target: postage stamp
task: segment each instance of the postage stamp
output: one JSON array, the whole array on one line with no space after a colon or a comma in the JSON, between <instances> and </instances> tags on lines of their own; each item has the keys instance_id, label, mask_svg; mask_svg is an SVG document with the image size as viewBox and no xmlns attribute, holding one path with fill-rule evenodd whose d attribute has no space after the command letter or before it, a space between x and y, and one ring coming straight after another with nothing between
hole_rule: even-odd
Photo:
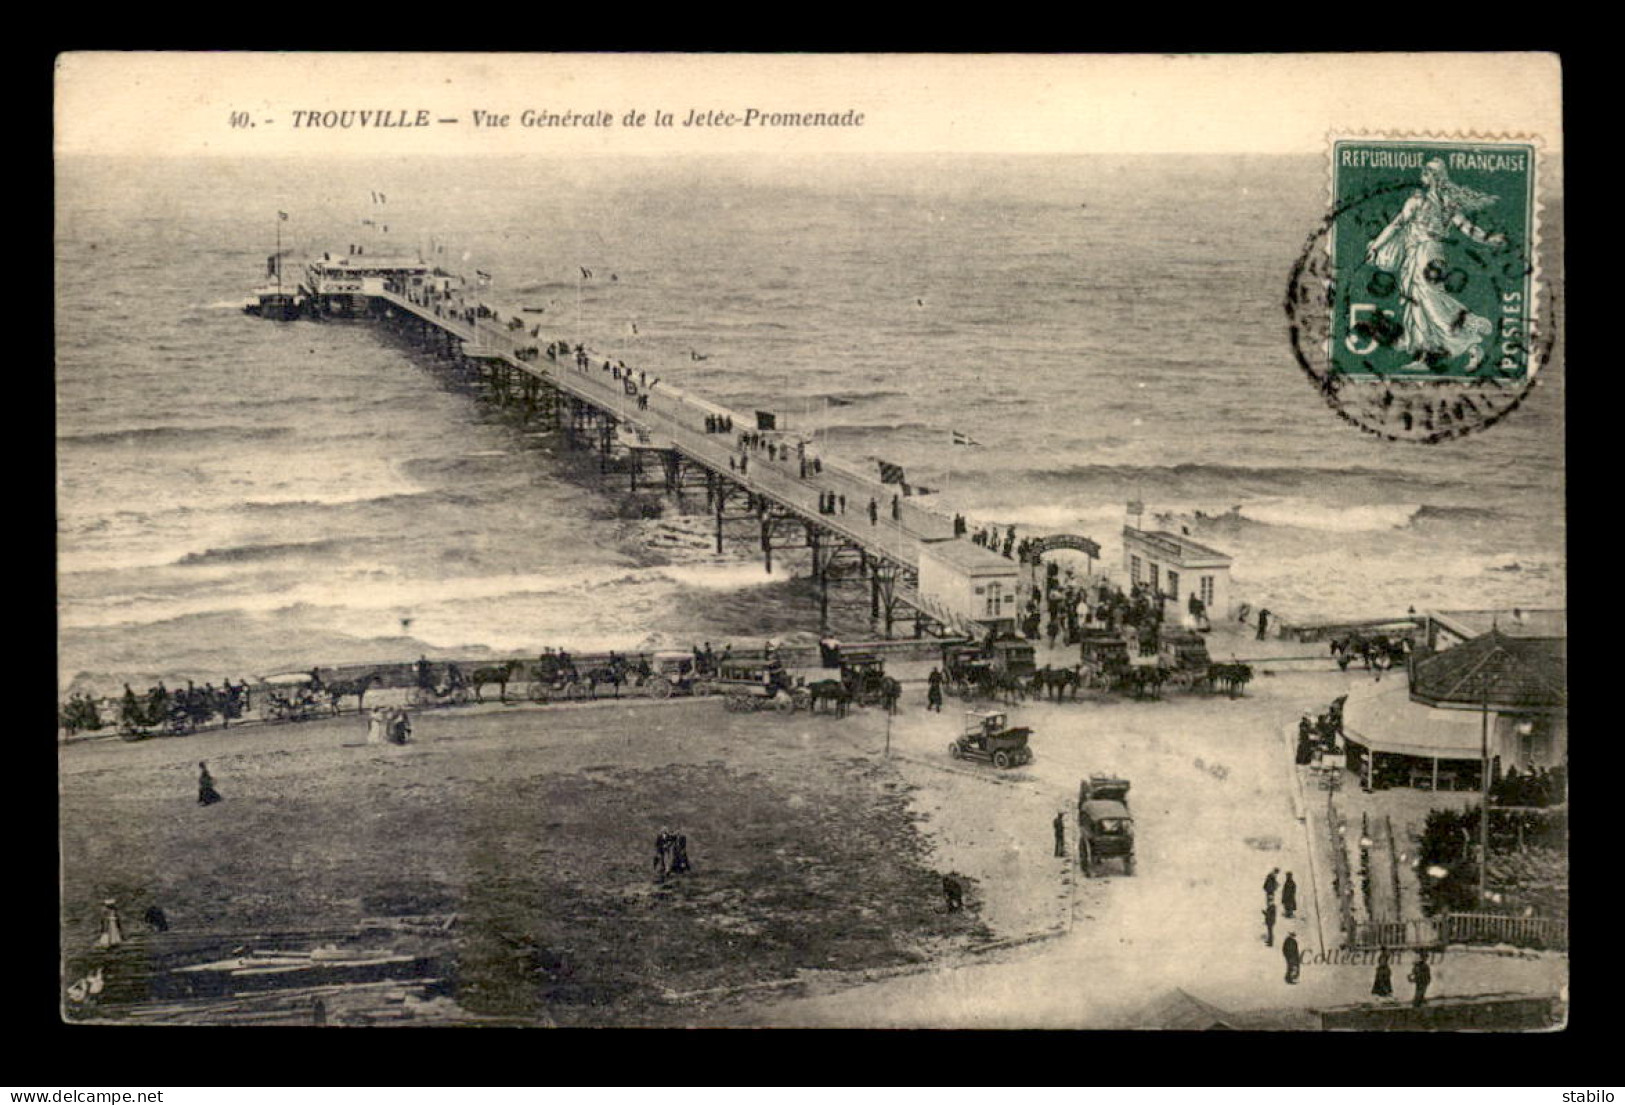
<instances>
[{"instance_id":1,"label":"postage stamp","mask_svg":"<svg viewBox=\"0 0 1625 1105\"><path fill-rule=\"evenodd\" d=\"M1527 394L1549 355L1555 333L1549 293L1539 278L1539 143L1532 139L1452 140L1424 137L1334 136L1330 144L1330 211L1295 267L1286 305L1297 359L1336 413L1363 429L1390 439L1437 442L1487 427L1512 412Z\"/></svg>"}]
</instances>

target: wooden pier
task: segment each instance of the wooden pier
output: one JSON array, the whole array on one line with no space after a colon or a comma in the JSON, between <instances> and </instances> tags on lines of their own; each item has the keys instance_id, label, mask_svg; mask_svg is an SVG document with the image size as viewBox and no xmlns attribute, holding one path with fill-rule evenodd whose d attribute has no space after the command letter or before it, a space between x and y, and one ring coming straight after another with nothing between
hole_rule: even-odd
<instances>
[{"instance_id":1,"label":"wooden pier","mask_svg":"<svg viewBox=\"0 0 1625 1105\"><path fill-rule=\"evenodd\" d=\"M631 383L636 366L614 373L611 358L595 350L558 350L550 339L482 317L463 299L386 290L369 292L368 314L477 375L494 400L590 444L606 473L612 456L624 456L631 490L647 487L673 494L702 491L715 522L716 552L721 553L729 526L756 534L769 573L775 552L806 550L818 590L820 628L828 629L832 587L851 580L867 585L870 616L877 631L891 638L898 623L911 624L913 636L983 636L982 627L921 595L918 587L920 550L926 543L954 540L952 519L922 506L895 488L822 456L816 471L809 455L804 466L795 449L773 462L761 448L741 452L737 435L757 428L754 420L661 382L655 388ZM821 495L845 496L845 513L821 512ZM738 420L729 432L706 432L706 416Z\"/></svg>"}]
</instances>

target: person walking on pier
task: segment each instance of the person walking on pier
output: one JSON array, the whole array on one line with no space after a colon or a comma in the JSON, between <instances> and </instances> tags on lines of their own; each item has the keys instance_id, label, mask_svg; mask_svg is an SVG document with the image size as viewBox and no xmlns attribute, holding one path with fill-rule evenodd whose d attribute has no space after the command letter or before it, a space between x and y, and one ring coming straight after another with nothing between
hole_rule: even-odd
<instances>
[{"instance_id":1,"label":"person walking on pier","mask_svg":"<svg viewBox=\"0 0 1625 1105\"><path fill-rule=\"evenodd\" d=\"M1287 872L1281 890L1281 905L1284 916L1290 920L1294 917L1297 904L1297 887L1292 872Z\"/></svg>"},{"instance_id":2,"label":"person walking on pier","mask_svg":"<svg viewBox=\"0 0 1625 1105\"><path fill-rule=\"evenodd\" d=\"M892 496L891 509L892 517L894 521L900 521L901 517L900 504L900 498L896 495Z\"/></svg>"},{"instance_id":3,"label":"person walking on pier","mask_svg":"<svg viewBox=\"0 0 1625 1105\"><path fill-rule=\"evenodd\" d=\"M844 515L846 502L844 494L838 495L839 511L840 514Z\"/></svg>"},{"instance_id":4,"label":"person walking on pier","mask_svg":"<svg viewBox=\"0 0 1625 1105\"><path fill-rule=\"evenodd\" d=\"M872 527L878 523L878 505L876 499L872 498L870 499L868 511Z\"/></svg>"},{"instance_id":5,"label":"person walking on pier","mask_svg":"<svg viewBox=\"0 0 1625 1105\"><path fill-rule=\"evenodd\" d=\"M1054 839L1054 856L1064 858L1066 854L1064 839L1065 815L1063 810L1055 815L1052 824Z\"/></svg>"}]
</instances>

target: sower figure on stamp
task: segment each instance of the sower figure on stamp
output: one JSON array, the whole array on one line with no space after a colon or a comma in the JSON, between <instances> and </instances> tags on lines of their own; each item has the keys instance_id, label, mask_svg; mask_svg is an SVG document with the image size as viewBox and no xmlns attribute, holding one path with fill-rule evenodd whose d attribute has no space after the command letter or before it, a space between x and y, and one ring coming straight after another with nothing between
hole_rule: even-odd
<instances>
[{"instance_id":1,"label":"sower figure on stamp","mask_svg":"<svg viewBox=\"0 0 1625 1105\"><path fill-rule=\"evenodd\" d=\"M1495 329L1490 320L1474 314L1447 292L1440 276L1449 266L1444 246L1453 227L1474 242L1497 247L1507 242L1504 235L1487 233L1467 219L1467 214L1493 205L1499 198L1450 181L1444 160L1434 157L1421 170L1422 190L1412 193L1391 223L1368 245L1366 263L1396 275L1402 296L1402 334L1396 347L1416 357L1405 369L1442 370L1441 362L1467 353L1466 372L1475 371L1485 358L1485 344Z\"/></svg>"}]
</instances>

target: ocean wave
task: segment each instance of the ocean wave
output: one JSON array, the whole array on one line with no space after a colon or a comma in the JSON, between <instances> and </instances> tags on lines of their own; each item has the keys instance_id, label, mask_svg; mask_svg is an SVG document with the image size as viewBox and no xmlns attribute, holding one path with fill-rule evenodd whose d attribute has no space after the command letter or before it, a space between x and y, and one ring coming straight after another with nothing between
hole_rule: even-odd
<instances>
[{"instance_id":1,"label":"ocean wave","mask_svg":"<svg viewBox=\"0 0 1625 1105\"><path fill-rule=\"evenodd\" d=\"M1498 508L1482 506L1441 506L1423 504L1413 516L1412 525L1427 522L1475 522L1498 521L1507 517L1506 512Z\"/></svg>"},{"instance_id":2,"label":"ocean wave","mask_svg":"<svg viewBox=\"0 0 1625 1105\"><path fill-rule=\"evenodd\" d=\"M1320 487L1328 484L1351 483L1435 488L1456 485L1456 481L1419 474L1357 466L1340 467L1235 465L1218 463L1189 462L1172 465L1111 465L1089 464L1060 467L1032 467L1019 474L1038 482L1123 484L1151 489L1169 489L1190 496L1206 485L1236 488L1238 496L1247 488L1276 488L1292 491L1307 486Z\"/></svg>"},{"instance_id":3,"label":"ocean wave","mask_svg":"<svg viewBox=\"0 0 1625 1105\"><path fill-rule=\"evenodd\" d=\"M1237 512L1241 518L1269 526L1295 528L1338 533L1353 533L1396 529L1406 527L1422 508L1420 504L1395 504L1337 505L1284 498L1275 500L1260 500L1241 504Z\"/></svg>"},{"instance_id":4,"label":"ocean wave","mask_svg":"<svg viewBox=\"0 0 1625 1105\"><path fill-rule=\"evenodd\" d=\"M822 396L832 407L852 406L858 403L882 399L906 397L907 393L899 390L891 389L881 389L866 391L844 392Z\"/></svg>"},{"instance_id":5,"label":"ocean wave","mask_svg":"<svg viewBox=\"0 0 1625 1105\"><path fill-rule=\"evenodd\" d=\"M335 552L346 543L336 539L325 539L308 542L270 543L207 549L201 552L188 553L173 562L177 566L250 563L304 556L317 556Z\"/></svg>"},{"instance_id":6,"label":"ocean wave","mask_svg":"<svg viewBox=\"0 0 1625 1105\"><path fill-rule=\"evenodd\" d=\"M148 446L172 443L189 446L204 442L230 442L261 441L289 436L293 432L289 427L267 426L158 426L58 435L59 445L88 447L137 445Z\"/></svg>"},{"instance_id":7,"label":"ocean wave","mask_svg":"<svg viewBox=\"0 0 1625 1105\"><path fill-rule=\"evenodd\" d=\"M378 611L510 602L526 598L576 596L584 600L602 592L667 587L728 590L783 581L784 575L770 576L754 565L731 562L712 565L666 565L660 566L596 565L552 573L526 573L443 578L432 581L414 581L372 570L335 572L330 578L252 594L236 593L185 598L145 592L114 598L64 602L59 616L62 626L81 629L117 625L167 623L179 618L224 614L261 615L298 610Z\"/></svg>"}]
</instances>

